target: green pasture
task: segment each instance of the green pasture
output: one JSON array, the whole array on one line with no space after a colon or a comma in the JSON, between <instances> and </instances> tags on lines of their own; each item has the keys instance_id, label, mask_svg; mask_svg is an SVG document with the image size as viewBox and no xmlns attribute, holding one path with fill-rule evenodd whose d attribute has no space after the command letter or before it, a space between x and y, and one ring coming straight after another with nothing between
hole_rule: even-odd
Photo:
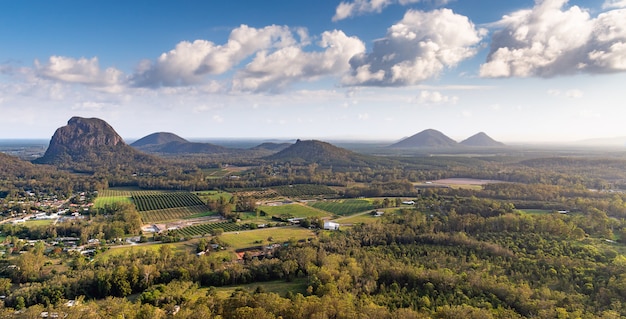
<instances>
[{"instance_id":1,"label":"green pasture","mask_svg":"<svg viewBox=\"0 0 626 319\"><path fill-rule=\"evenodd\" d=\"M551 214L555 211L552 210L538 209L520 209L516 210L522 213L539 215L544 214Z\"/></svg>"},{"instance_id":2,"label":"green pasture","mask_svg":"<svg viewBox=\"0 0 626 319\"><path fill-rule=\"evenodd\" d=\"M154 223L172 221L183 219L195 218L208 216L217 215L217 213L209 211L208 207L204 205L197 205L199 206L179 207L156 210L147 211L143 211L139 212L143 223Z\"/></svg>"},{"instance_id":3,"label":"green pasture","mask_svg":"<svg viewBox=\"0 0 626 319\"><path fill-rule=\"evenodd\" d=\"M108 205L111 205L119 203L132 203L132 200L130 196L108 196L104 197L100 195L95 199L94 204L94 208L96 209L103 208Z\"/></svg>"},{"instance_id":4,"label":"green pasture","mask_svg":"<svg viewBox=\"0 0 626 319\"><path fill-rule=\"evenodd\" d=\"M202 169L203 174L209 179L219 179L231 174L232 173L228 170L221 168L209 168L207 169Z\"/></svg>"},{"instance_id":5,"label":"green pasture","mask_svg":"<svg viewBox=\"0 0 626 319\"><path fill-rule=\"evenodd\" d=\"M320 201L309 203L309 206L329 212L336 215L343 216L351 215L357 213L372 210L375 208L370 200L362 199L348 199L344 200L338 200Z\"/></svg>"},{"instance_id":6,"label":"green pasture","mask_svg":"<svg viewBox=\"0 0 626 319\"><path fill-rule=\"evenodd\" d=\"M263 244L276 243L281 243L289 241L292 239L298 240L316 237L315 233L308 229L300 227L290 226L292 227L276 227L246 231L224 233L218 237L226 244L227 244L229 249L238 249L256 246ZM270 236L272 241L267 241Z\"/></svg>"},{"instance_id":7,"label":"green pasture","mask_svg":"<svg viewBox=\"0 0 626 319\"><path fill-rule=\"evenodd\" d=\"M229 286L213 288L220 297L225 298L229 297L236 291L241 289L252 293L258 289L259 287L261 291L269 293L275 293L283 297L284 297L290 292L295 294L300 293L304 295L308 286L307 278L297 278L289 282L283 280L264 282L260 282L249 284L233 286Z\"/></svg>"},{"instance_id":8,"label":"green pasture","mask_svg":"<svg viewBox=\"0 0 626 319\"><path fill-rule=\"evenodd\" d=\"M368 212L369 213L358 214L346 217L340 218L333 221L340 223L341 224L366 224L373 223L377 221L381 218L373 215Z\"/></svg>"},{"instance_id":9,"label":"green pasture","mask_svg":"<svg viewBox=\"0 0 626 319\"><path fill-rule=\"evenodd\" d=\"M299 204L284 204L286 205L274 206L259 206L257 209L265 212L268 217L274 216L287 215L285 214L291 215L294 217L302 218L311 217L326 217L330 215L325 212L315 208Z\"/></svg>"},{"instance_id":10,"label":"green pasture","mask_svg":"<svg viewBox=\"0 0 626 319\"><path fill-rule=\"evenodd\" d=\"M28 227L39 226L44 226L51 225L54 221L54 219L41 219L37 220L26 220L24 224L24 226Z\"/></svg>"}]
</instances>

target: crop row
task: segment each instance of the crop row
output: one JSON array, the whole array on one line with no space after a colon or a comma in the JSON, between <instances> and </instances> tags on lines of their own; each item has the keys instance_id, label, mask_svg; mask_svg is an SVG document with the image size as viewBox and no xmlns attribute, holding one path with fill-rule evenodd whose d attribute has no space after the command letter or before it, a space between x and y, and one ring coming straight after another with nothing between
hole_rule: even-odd
<instances>
[{"instance_id":1,"label":"crop row","mask_svg":"<svg viewBox=\"0 0 626 319\"><path fill-rule=\"evenodd\" d=\"M294 197L303 196L326 195L335 195L336 191L329 187L324 185L306 184L297 184L293 185L274 187L273 189L277 191L280 195L285 196Z\"/></svg>"},{"instance_id":2,"label":"crop row","mask_svg":"<svg viewBox=\"0 0 626 319\"><path fill-rule=\"evenodd\" d=\"M146 211L167 209L170 208L194 206L204 205L204 202L194 194L186 192L173 192L169 193L139 195L133 194L132 198L136 207L139 212Z\"/></svg>"},{"instance_id":3,"label":"crop row","mask_svg":"<svg viewBox=\"0 0 626 319\"><path fill-rule=\"evenodd\" d=\"M365 200L360 200L357 199L353 200L331 201L321 201L310 203L309 205L315 208L330 212L331 213L342 216L349 215L369 210L374 209L374 206L369 201Z\"/></svg>"},{"instance_id":4,"label":"crop row","mask_svg":"<svg viewBox=\"0 0 626 319\"><path fill-rule=\"evenodd\" d=\"M209 208L205 205L197 205L199 206L181 207L158 210L146 211L139 212L143 223L155 223L159 222L177 220L187 218L194 215L208 212Z\"/></svg>"},{"instance_id":5,"label":"crop row","mask_svg":"<svg viewBox=\"0 0 626 319\"><path fill-rule=\"evenodd\" d=\"M221 228L225 232L239 231L241 228L239 224L232 222L217 222L219 223L214 223L200 224L186 227L176 230L180 235L185 237L200 236L211 233L215 229Z\"/></svg>"}]
</instances>

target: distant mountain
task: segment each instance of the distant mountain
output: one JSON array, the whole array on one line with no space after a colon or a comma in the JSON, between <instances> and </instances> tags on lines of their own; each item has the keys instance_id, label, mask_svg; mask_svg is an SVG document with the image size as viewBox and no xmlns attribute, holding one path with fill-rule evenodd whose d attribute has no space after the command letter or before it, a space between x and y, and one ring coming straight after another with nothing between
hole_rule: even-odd
<instances>
[{"instance_id":1,"label":"distant mountain","mask_svg":"<svg viewBox=\"0 0 626 319\"><path fill-rule=\"evenodd\" d=\"M232 152L234 150L221 146L215 145L210 143L190 142L183 138L172 133L164 132L160 132L151 134L140 139L131 144L131 146L144 152L160 154L216 154Z\"/></svg>"},{"instance_id":2,"label":"distant mountain","mask_svg":"<svg viewBox=\"0 0 626 319\"><path fill-rule=\"evenodd\" d=\"M149 145L161 145L166 144L172 142L176 142L183 143L188 141L181 137L175 134L167 132L158 132L146 136L130 144L130 146L138 148Z\"/></svg>"},{"instance_id":3,"label":"distant mountain","mask_svg":"<svg viewBox=\"0 0 626 319\"><path fill-rule=\"evenodd\" d=\"M376 164L378 162L386 161L387 159L359 154L333 145L328 143L316 140L308 140L304 141L298 140L293 144L277 153L263 158L272 161L302 163L316 163L321 165L346 166L356 166Z\"/></svg>"},{"instance_id":4,"label":"distant mountain","mask_svg":"<svg viewBox=\"0 0 626 319\"><path fill-rule=\"evenodd\" d=\"M92 173L98 170L107 170L115 167L120 168L130 168L140 165L154 165L162 162L155 157L142 153L127 145L112 127L102 119L92 118L71 117L67 125L56 130L43 157L33 160L37 164L52 164L60 168Z\"/></svg>"},{"instance_id":5,"label":"distant mountain","mask_svg":"<svg viewBox=\"0 0 626 319\"><path fill-rule=\"evenodd\" d=\"M250 149L253 150L262 150L273 151L278 152L283 150L292 145L294 144L289 143L279 143L265 142Z\"/></svg>"},{"instance_id":6,"label":"distant mountain","mask_svg":"<svg viewBox=\"0 0 626 319\"><path fill-rule=\"evenodd\" d=\"M465 146L482 147L498 147L505 146L505 144L500 142L496 141L483 132L480 132L466 139L459 143L460 144Z\"/></svg>"},{"instance_id":7,"label":"distant mountain","mask_svg":"<svg viewBox=\"0 0 626 319\"><path fill-rule=\"evenodd\" d=\"M407 138L406 138L388 147L395 148L448 148L455 147L459 145L457 142L440 132L436 130L431 129L427 129Z\"/></svg>"},{"instance_id":8,"label":"distant mountain","mask_svg":"<svg viewBox=\"0 0 626 319\"><path fill-rule=\"evenodd\" d=\"M174 154L205 154L228 153L233 150L222 146L215 145L210 143L190 142L182 142L174 141L165 144L156 146L155 148L146 149L146 151L157 153Z\"/></svg>"}]
</instances>

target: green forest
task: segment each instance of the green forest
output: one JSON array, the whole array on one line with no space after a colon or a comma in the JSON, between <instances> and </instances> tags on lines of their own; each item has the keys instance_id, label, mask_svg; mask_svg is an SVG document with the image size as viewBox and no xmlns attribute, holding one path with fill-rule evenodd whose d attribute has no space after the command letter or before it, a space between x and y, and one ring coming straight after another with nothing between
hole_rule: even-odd
<instances>
[{"instance_id":1,"label":"green forest","mask_svg":"<svg viewBox=\"0 0 626 319\"><path fill-rule=\"evenodd\" d=\"M545 157L505 156L466 157L462 155L391 157L350 166L340 163L322 165L276 160L238 159L246 168L220 178L203 176L206 167L224 164L168 159L166 173L158 175L125 174L131 167L119 171L80 173L13 160L5 162L2 172L2 207L0 275L0 317L41 318L44 314L61 318L496 318L618 318L626 316L626 193L626 158L622 154L573 156L557 154ZM432 182L444 178L491 180L481 185L442 185ZM361 222L341 224L338 230L324 230L324 222L352 216ZM27 215L50 216L65 212L51 222L14 222ZM151 233L144 228L160 222L166 229Z\"/></svg>"}]
</instances>

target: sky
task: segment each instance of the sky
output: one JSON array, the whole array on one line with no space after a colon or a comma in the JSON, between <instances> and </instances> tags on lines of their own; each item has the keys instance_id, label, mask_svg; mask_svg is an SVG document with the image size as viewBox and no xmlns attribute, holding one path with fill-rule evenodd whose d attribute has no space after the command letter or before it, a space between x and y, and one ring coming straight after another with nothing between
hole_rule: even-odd
<instances>
[{"instance_id":1,"label":"sky","mask_svg":"<svg viewBox=\"0 0 626 319\"><path fill-rule=\"evenodd\" d=\"M125 139L135 139L156 132L171 132L186 138L289 138L395 140L433 128L459 141L481 131L502 142L561 142L626 136L626 0L436 0L254 1L169 1L151 0L63 1L32 0L4 2L0 15L0 139L48 138L73 116L94 117L107 121Z\"/></svg>"}]
</instances>

